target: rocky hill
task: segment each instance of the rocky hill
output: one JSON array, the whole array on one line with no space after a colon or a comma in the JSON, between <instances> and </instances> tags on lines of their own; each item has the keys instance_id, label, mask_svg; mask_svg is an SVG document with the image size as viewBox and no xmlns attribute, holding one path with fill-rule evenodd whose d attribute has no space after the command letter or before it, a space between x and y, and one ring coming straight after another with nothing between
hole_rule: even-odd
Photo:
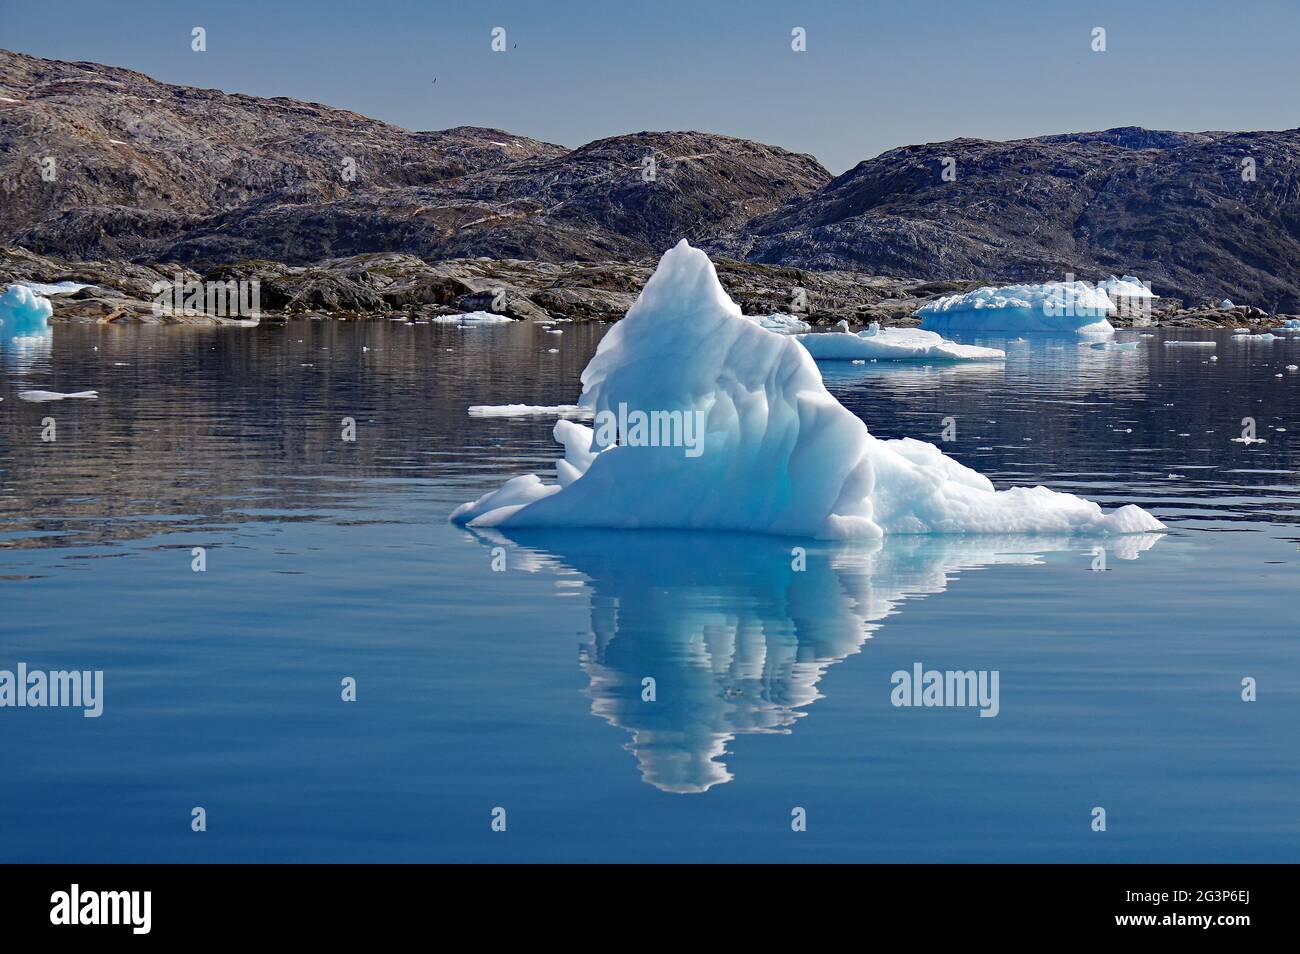
<instances>
[{"instance_id":1,"label":"rocky hill","mask_svg":"<svg viewBox=\"0 0 1300 954\"><path fill-rule=\"evenodd\" d=\"M1225 297L1293 312L1300 306L1300 131L1235 133L1176 133L1127 128L1007 142L966 139L894 150L860 164L821 189L751 221L740 236L715 243L713 248L750 261L928 277L1015 281L1060 278L1068 271L1086 279L1127 272L1150 280L1158 293L1192 300ZM956 178L942 176L948 159Z\"/></svg>"},{"instance_id":2,"label":"rocky hill","mask_svg":"<svg viewBox=\"0 0 1300 954\"><path fill-rule=\"evenodd\" d=\"M886 276L913 281L1029 281L1128 273L1150 280L1157 293L1194 303L1225 298L1289 313L1300 310L1300 132L1185 133L1126 128L1006 142L964 139L892 150L833 179L813 158L755 142L697 132L638 133L601 140L573 150L495 130L466 127L415 133L344 110L282 98L270 99L162 84L133 71L85 63L65 63L0 51L0 242L69 261L177 262L204 271L253 259L302 266L359 255L403 253L429 262L487 257L551 263L648 262L681 237L740 262Z\"/></svg>"},{"instance_id":3,"label":"rocky hill","mask_svg":"<svg viewBox=\"0 0 1300 954\"><path fill-rule=\"evenodd\" d=\"M696 240L733 231L750 218L828 182L831 177L814 159L757 143L699 133L645 133L604 140L573 150L496 130L464 127L415 133L350 112L284 98L270 99L162 84L133 71L86 63L63 63L0 50L0 236L37 251L86 259L106 256L206 264L252 257L299 263L364 252L402 251L428 258L487 255L556 261L653 256L684 235ZM53 159L52 179L41 176L45 158Z\"/></svg>"}]
</instances>

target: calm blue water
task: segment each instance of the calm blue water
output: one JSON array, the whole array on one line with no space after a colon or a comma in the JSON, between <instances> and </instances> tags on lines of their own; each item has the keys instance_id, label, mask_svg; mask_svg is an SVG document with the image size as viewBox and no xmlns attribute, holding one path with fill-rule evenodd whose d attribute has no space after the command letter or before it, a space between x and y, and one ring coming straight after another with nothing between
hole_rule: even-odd
<instances>
[{"instance_id":1,"label":"calm blue water","mask_svg":"<svg viewBox=\"0 0 1300 954\"><path fill-rule=\"evenodd\" d=\"M1105 572L1094 572L1093 541L1050 538L916 538L853 546L730 535L549 532L485 538L447 524L449 510L517 473L546 470L555 455L548 419L469 419L471 403L570 403L601 326L484 328L296 322L253 329L57 328L47 344L0 343L0 667L104 669L104 716L59 709L0 709L0 861L835 860L900 861L1295 861L1300 859L1300 484L1299 341L1240 345L1219 334L1215 351L1163 347L1164 332L1127 354L1049 338L1010 343L1007 366L826 366L828 386L879 435L939 438L945 415L958 421L947 450L1004 485L1036 483L1151 509L1173 529L1157 539L1108 545ZM893 707L890 674L919 662L932 669L998 670L1001 712ZM100 390L98 402L23 403L21 389ZM1265 443L1234 443L1249 415ZM807 546L807 571L790 572L793 545ZM191 572L191 547L207 547L207 572ZM357 679L358 702L340 701L340 680ZM207 809L207 832L190 831L192 807ZM341 418L357 420L357 442L340 441ZM1242 678L1258 680L1258 702L1241 701ZM1107 809L1107 832L1090 830L1093 807ZM493 808L506 808L507 832L490 831ZM56 419L57 441L40 441L44 417ZM641 701L643 677L656 679L656 702ZM806 809L807 831L791 831L793 808ZM504 547L505 572L493 572L494 547Z\"/></svg>"}]
</instances>

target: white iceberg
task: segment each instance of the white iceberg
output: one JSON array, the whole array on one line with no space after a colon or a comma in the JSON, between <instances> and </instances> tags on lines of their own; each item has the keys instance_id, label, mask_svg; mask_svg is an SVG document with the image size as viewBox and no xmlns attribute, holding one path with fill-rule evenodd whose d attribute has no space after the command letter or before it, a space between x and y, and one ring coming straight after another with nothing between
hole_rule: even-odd
<instances>
[{"instance_id":1,"label":"white iceberg","mask_svg":"<svg viewBox=\"0 0 1300 954\"><path fill-rule=\"evenodd\" d=\"M41 296L50 296L70 294L88 287L95 287L82 282L64 281L56 283L45 283L22 281L17 284L30 290Z\"/></svg>"},{"instance_id":2,"label":"white iceberg","mask_svg":"<svg viewBox=\"0 0 1300 954\"><path fill-rule=\"evenodd\" d=\"M743 316L748 320L752 321L771 331L790 334L810 331L812 326L807 322L793 315L780 313L774 313L769 315L755 316Z\"/></svg>"},{"instance_id":3,"label":"white iceberg","mask_svg":"<svg viewBox=\"0 0 1300 954\"><path fill-rule=\"evenodd\" d=\"M795 337L816 360L935 360L958 361L983 360L1005 360L1005 352L999 349L957 344L947 340L937 333L914 328L884 328L873 322L869 328L856 334L845 331L796 335Z\"/></svg>"},{"instance_id":4,"label":"white iceberg","mask_svg":"<svg viewBox=\"0 0 1300 954\"><path fill-rule=\"evenodd\" d=\"M547 416L589 418L593 417L591 409L575 405L556 405L550 406L518 404L506 405L477 405L468 407L468 414L472 417L514 417Z\"/></svg>"},{"instance_id":5,"label":"white iceberg","mask_svg":"<svg viewBox=\"0 0 1300 954\"><path fill-rule=\"evenodd\" d=\"M942 297L918 310L922 329L941 332L1014 333L1041 332L1083 334L1109 334L1115 331L1106 318L1117 309L1105 290L1081 281L995 287L987 286L965 294Z\"/></svg>"},{"instance_id":6,"label":"white iceberg","mask_svg":"<svg viewBox=\"0 0 1300 954\"><path fill-rule=\"evenodd\" d=\"M846 538L912 533L1061 533L1120 534L1164 529L1152 515L1131 504L1106 515L1096 503L1041 487L996 491L988 479L944 455L936 446L912 439L881 440L827 391L812 357L800 343L746 321L723 289L707 256L683 241L665 255L627 316L606 334L584 372L580 405L594 411L595 427L560 419L552 431L567 453L557 464L557 484L547 485L535 474L520 476L452 513L452 521L479 527L582 527L692 529ZM677 443L651 440L622 424L636 414L660 421L661 432L681 438ZM688 427L674 431L670 424L699 420L699 447L691 444Z\"/></svg>"},{"instance_id":7,"label":"white iceberg","mask_svg":"<svg viewBox=\"0 0 1300 954\"><path fill-rule=\"evenodd\" d=\"M43 334L47 328L49 320L53 313L52 305L49 300L22 284L11 284L0 297L0 335L9 338Z\"/></svg>"},{"instance_id":8,"label":"white iceberg","mask_svg":"<svg viewBox=\"0 0 1300 954\"><path fill-rule=\"evenodd\" d=\"M93 400L98 398L98 393L94 390L67 393L39 390L26 390L19 392L18 397L24 401L41 403L69 399L88 399Z\"/></svg>"},{"instance_id":9,"label":"white iceberg","mask_svg":"<svg viewBox=\"0 0 1300 954\"><path fill-rule=\"evenodd\" d=\"M1096 287L1105 292L1112 302L1120 298L1143 299L1151 299L1155 297L1148 284L1136 277L1130 276L1117 277L1113 275L1106 280L1097 283Z\"/></svg>"},{"instance_id":10,"label":"white iceberg","mask_svg":"<svg viewBox=\"0 0 1300 954\"><path fill-rule=\"evenodd\" d=\"M504 315L481 311L443 316L436 316L429 320L435 323L447 323L463 325L489 325L513 323L514 319Z\"/></svg>"}]
</instances>

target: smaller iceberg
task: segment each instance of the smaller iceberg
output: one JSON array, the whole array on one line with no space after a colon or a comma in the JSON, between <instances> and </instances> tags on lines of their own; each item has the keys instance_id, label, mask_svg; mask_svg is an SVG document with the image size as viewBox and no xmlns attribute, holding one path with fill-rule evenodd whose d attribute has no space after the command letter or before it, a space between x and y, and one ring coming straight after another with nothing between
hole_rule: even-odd
<instances>
[{"instance_id":1,"label":"smaller iceberg","mask_svg":"<svg viewBox=\"0 0 1300 954\"><path fill-rule=\"evenodd\" d=\"M98 392L94 390L67 393L39 390L26 390L19 392L18 397L23 401L39 403L69 399L86 399L93 400L98 398Z\"/></svg>"},{"instance_id":2,"label":"smaller iceberg","mask_svg":"<svg viewBox=\"0 0 1300 954\"><path fill-rule=\"evenodd\" d=\"M49 320L53 313L52 305L49 300L22 284L11 284L0 297L0 336L7 338L39 336L47 331Z\"/></svg>"},{"instance_id":3,"label":"smaller iceberg","mask_svg":"<svg viewBox=\"0 0 1300 954\"><path fill-rule=\"evenodd\" d=\"M933 360L956 361L1005 360L1005 352L998 349L957 344L934 332L913 328L883 328L874 321L868 329L854 334L847 331L794 335L815 360Z\"/></svg>"},{"instance_id":4,"label":"smaller iceberg","mask_svg":"<svg viewBox=\"0 0 1300 954\"><path fill-rule=\"evenodd\" d=\"M1105 292L1113 303L1120 299L1152 299L1156 297L1146 283L1134 276L1124 276L1120 278L1113 275L1106 280L1097 283L1097 288Z\"/></svg>"},{"instance_id":5,"label":"smaller iceberg","mask_svg":"<svg viewBox=\"0 0 1300 954\"><path fill-rule=\"evenodd\" d=\"M1114 330L1107 318L1117 310L1105 289L1082 281L1070 281L1031 285L987 286L962 295L945 296L918 309L922 329L939 332L998 333L1030 333L1111 334Z\"/></svg>"},{"instance_id":6,"label":"smaller iceberg","mask_svg":"<svg viewBox=\"0 0 1300 954\"><path fill-rule=\"evenodd\" d=\"M504 324L513 323L514 319L504 315L481 311L443 316L435 316L430 320L435 323L454 324L467 326Z\"/></svg>"},{"instance_id":7,"label":"smaller iceberg","mask_svg":"<svg viewBox=\"0 0 1300 954\"><path fill-rule=\"evenodd\" d=\"M50 296L71 294L88 287L95 287L84 283L65 281L54 283L45 283L25 281L16 283L42 296Z\"/></svg>"},{"instance_id":8,"label":"smaller iceberg","mask_svg":"<svg viewBox=\"0 0 1300 954\"><path fill-rule=\"evenodd\" d=\"M811 331L811 324L793 315L780 313L774 313L769 315L753 316L742 316L770 331L787 334L792 334Z\"/></svg>"},{"instance_id":9,"label":"smaller iceberg","mask_svg":"<svg viewBox=\"0 0 1300 954\"><path fill-rule=\"evenodd\" d=\"M594 415L591 410L577 405L553 405L549 406L518 404L509 404L505 405L477 405L468 407L468 414L472 417L522 417L545 416L590 418Z\"/></svg>"}]
</instances>

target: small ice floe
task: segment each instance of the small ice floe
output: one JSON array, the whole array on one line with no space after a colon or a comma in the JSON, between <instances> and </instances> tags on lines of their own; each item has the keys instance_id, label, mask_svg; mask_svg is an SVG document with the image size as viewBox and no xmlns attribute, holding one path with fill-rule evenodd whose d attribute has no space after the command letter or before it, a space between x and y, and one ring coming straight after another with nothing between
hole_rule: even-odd
<instances>
[{"instance_id":1,"label":"small ice floe","mask_svg":"<svg viewBox=\"0 0 1300 954\"><path fill-rule=\"evenodd\" d=\"M44 283L23 281L15 283L29 289L38 295L48 297L75 293L83 288L94 287L88 284L69 281L65 281L54 283Z\"/></svg>"},{"instance_id":2,"label":"small ice floe","mask_svg":"<svg viewBox=\"0 0 1300 954\"><path fill-rule=\"evenodd\" d=\"M874 321L868 329L855 334L844 331L837 332L798 334L793 336L815 359L826 360L879 359L886 360L929 360L960 361L1005 360L1005 352L999 349L956 344L933 332L912 328L883 328Z\"/></svg>"},{"instance_id":3,"label":"small ice floe","mask_svg":"<svg viewBox=\"0 0 1300 954\"><path fill-rule=\"evenodd\" d=\"M553 354L558 354L560 349L556 348L550 348L549 350L548 348L548 353Z\"/></svg>"},{"instance_id":4,"label":"small ice floe","mask_svg":"<svg viewBox=\"0 0 1300 954\"><path fill-rule=\"evenodd\" d=\"M45 402L69 399L98 399L98 391L92 390L68 393L39 390L26 390L18 393L18 397L22 400L30 402Z\"/></svg>"},{"instance_id":5,"label":"small ice floe","mask_svg":"<svg viewBox=\"0 0 1300 954\"><path fill-rule=\"evenodd\" d=\"M1246 330L1242 329L1233 332L1232 336L1232 340L1236 342L1245 341L1271 342L1279 339L1271 333L1265 333L1253 334Z\"/></svg>"},{"instance_id":6,"label":"small ice floe","mask_svg":"<svg viewBox=\"0 0 1300 954\"><path fill-rule=\"evenodd\" d=\"M443 316L435 316L430 320L435 323L455 324L471 326L513 323L513 319L507 316L483 311L474 311L474 312Z\"/></svg>"},{"instance_id":7,"label":"small ice floe","mask_svg":"<svg viewBox=\"0 0 1300 954\"><path fill-rule=\"evenodd\" d=\"M554 335L561 335L564 333L563 330L557 329L548 329L546 333Z\"/></svg>"},{"instance_id":8,"label":"small ice floe","mask_svg":"<svg viewBox=\"0 0 1300 954\"><path fill-rule=\"evenodd\" d=\"M1173 347L1177 346L1186 347L1201 347L1212 348L1216 347L1216 342L1212 340L1173 340L1164 342L1165 346Z\"/></svg>"},{"instance_id":9,"label":"small ice floe","mask_svg":"<svg viewBox=\"0 0 1300 954\"><path fill-rule=\"evenodd\" d=\"M509 404L507 405L483 405L469 406L468 411L470 417L512 417L551 416L568 418L589 419L595 415L591 409L575 405L564 405L544 406L520 404Z\"/></svg>"},{"instance_id":10,"label":"small ice floe","mask_svg":"<svg viewBox=\"0 0 1300 954\"><path fill-rule=\"evenodd\" d=\"M1292 364L1286 366L1286 370L1292 372L1296 372L1294 371L1300 370L1300 366Z\"/></svg>"},{"instance_id":11,"label":"small ice floe","mask_svg":"<svg viewBox=\"0 0 1300 954\"><path fill-rule=\"evenodd\" d=\"M1231 438L1232 442L1242 443L1247 445L1265 443L1266 439L1256 437L1243 436L1235 438Z\"/></svg>"},{"instance_id":12,"label":"small ice floe","mask_svg":"<svg viewBox=\"0 0 1300 954\"><path fill-rule=\"evenodd\" d=\"M1127 342L1103 341L1091 344L1090 347L1094 349L1103 350L1130 352L1136 351L1139 343L1135 341Z\"/></svg>"},{"instance_id":13,"label":"small ice floe","mask_svg":"<svg viewBox=\"0 0 1300 954\"><path fill-rule=\"evenodd\" d=\"M987 286L965 294L941 297L918 310L922 329L940 331L1094 334L1111 334L1114 330L1107 318L1118 309L1104 289L1079 280L1031 285Z\"/></svg>"},{"instance_id":14,"label":"small ice floe","mask_svg":"<svg viewBox=\"0 0 1300 954\"><path fill-rule=\"evenodd\" d=\"M780 313L774 313L767 315L747 315L743 317L770 331L788 334L801 333L811 331L811 324L793 315Z\"/></svg>"}]
</instances>

